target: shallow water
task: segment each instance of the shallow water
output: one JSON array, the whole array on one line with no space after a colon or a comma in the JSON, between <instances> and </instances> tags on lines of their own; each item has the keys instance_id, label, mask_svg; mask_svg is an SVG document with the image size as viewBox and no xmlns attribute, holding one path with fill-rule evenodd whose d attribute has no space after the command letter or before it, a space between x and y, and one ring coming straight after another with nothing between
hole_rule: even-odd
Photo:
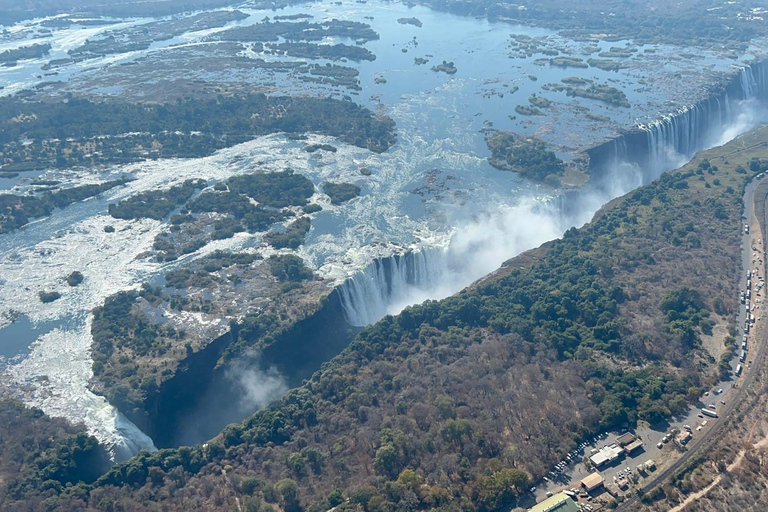
<instances>
[{"instance_id":1,"label":"shallow water","mask_svg":"<svg viewBox=\"0 0 768 512\"><path fill-rule=\"evenodd\" d=\"M563 218L553 192L491 167L481 129L490 126L539 135L566 148L586 145L613 132L616 126L632 126L635 120L655 116L667 104L668 94L640 83L637 68L618 73L589 69L559 69L533 63L542 54L526 59L508 59L509 34L545 35L576 51L580 44L562 40L547 30L513 26L381 2L363 4L314 3L283 10L280 14L308 12L317 20L336 17L370 22L382 37L365 45L378 56L376 61L352 65L360 69L363 93L353 99L374 108L379 106L397 122L398 143L385 154L375 154L328 137L311 136L306 143L327 143L339 148L337 153L305 153L303 144L280 135L265 136L200 159L150 162L114 167L105 172L51 171L39 177L81 183L103 181L119 175L130 175L136 181L63 210L0 238L0 355L4 334L14 340L8 353L23 354L6 371L16 385L27 390L24 399L50 414L85 422L90 432L114 447L118 458L152 443L87 386L91 373L90 344L90 311L115 292L160 279L164 271L217 249L254 250L269 256L273 251L261 245L261 236L242 233L229 240L217 241L175 263L154 263L145 256L164 224L152 220L124 221L107 216L107 205L141 191L168 187L186 179L203 178L214 182L257 169L274 172L289 167L309 177L318 186L315 200L325 209L314 217L306 243L297 252L331 284L338 284L367 266L373 259L431 247L444 251L446 268L452 269L450 281L400 297L387 313L421 300L446 296L495 268L506 259L560 235L568 227L585 222L608 197L601 196L575 215ZM561 93L541 92L541 85L572 75L620 82L634 106L630 109L611 108L590 100L578 100L593 112L610 117L614 123L586 123L582 115L556 103L547 116L511 119L516 104L526 104L529 94L538 93L554 101L573 102ZM55 50L45 59L26 61L12 69L0 69L0 82L6 94L41 82L39 67L50 59L66 56L66 50L111 27L57 30L51 40ZM56 79L86 81L104 72L104 67L158 52L172 53L171 44L194 44L202 34L188 34L141 52L95 59L67 67ZM348 181L362 186L362 197L335 207L320 190L324 181ZM432 65L443 60L454 61L459 71L453 77L430 71ZM85 275L85 281L75 289L67 286L63 279L76 269ZM49 304L40 304L38 291L59 290L63 298ZM733 63L708 55L695 66L713 65L723 71ZM317 92L324 88L285 82L288 91ZM423 22L423 28L397 24L397 18L415 16ZM247 11L252 16L238 24L255 23L273 11ZM414 66L413 57L433 55L426 66ZM18 193L30 191L28 180L15 180ZM25 319L9 325L10 310L21 312ZM666 66L671 73L687 65L672 60ZM623 193L631 188L625 179L612 193ZM386 85L372 83L379 72L387 79ZM2 42L0 49L33 41ZM370 178L359 175L360 167L373 169ZM104 233L105 225L115 226L116 233ZM520 87L514 95L508 93L512 86ZM605 49L622 43L600 44Z\"/></svg>"}]
</instances>

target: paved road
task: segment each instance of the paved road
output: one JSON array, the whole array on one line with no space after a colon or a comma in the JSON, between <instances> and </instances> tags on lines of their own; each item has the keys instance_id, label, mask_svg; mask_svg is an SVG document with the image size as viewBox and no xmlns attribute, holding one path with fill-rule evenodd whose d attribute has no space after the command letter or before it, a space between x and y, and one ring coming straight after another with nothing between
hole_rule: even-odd
<instances>
[{"instance_id":1,"label":"paved road","mask_svg":"<svg viewBox=\"0 0 768 512\"><path fill-rule=\"evenodd\" d=\"M743 390L748 388L754 379L756 373L755 368L762 366L766 355L766 347L768 343L768 329L764 328L760 340L750 332L750 351L752 364L745 367L743 375L738 381L739 386L728 394L727 403L718 410L719 418L713 422L713 426L692 441L687 452L670 466L657 474L644 485L642 489L649 490L659 485L678 470L710 440L719 438L725 435L727 426L724 421L731 413L735 405L741 397ZM740 281L742 291L746 285L746 272L750 269L754 269L758 262L752 263L753 255L752 247L750 243L750 236L742 235L742 267ZM764 176L755 180L746 188L744 198L746 223L751 223L754 215L754 194L757 186L768 179ZM621 511L635 510L639 498L635 496L621 504L616 510ZM761 248L760 257L763 261L759 266L761 275L765 276L765 250ZM743 329L745 313L744 307L740 304L739 325ZM761 226L768 226L768 208L765 218L759 219ZM762 238L762 233L750 233L758 238ZM737 364L737 357L733 364Z\"/></svg>"}]
</instances>

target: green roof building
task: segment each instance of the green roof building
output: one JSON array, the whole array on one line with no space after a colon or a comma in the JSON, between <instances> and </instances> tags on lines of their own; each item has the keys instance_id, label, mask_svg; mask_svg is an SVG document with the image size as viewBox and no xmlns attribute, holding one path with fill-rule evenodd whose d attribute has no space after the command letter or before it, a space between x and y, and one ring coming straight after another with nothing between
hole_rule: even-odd
<instances>
[{"instance_id":1,"label":"green roof building","mask_svg":"<svg viewBox=\"0 0 768 512\"><path fill-rule=\"evenodd\" d=\"M528 512L580 512L580 509L576 502L569 496L561 492L539 503L535 506L531 508Z\"/></svg>"}]
</instances>

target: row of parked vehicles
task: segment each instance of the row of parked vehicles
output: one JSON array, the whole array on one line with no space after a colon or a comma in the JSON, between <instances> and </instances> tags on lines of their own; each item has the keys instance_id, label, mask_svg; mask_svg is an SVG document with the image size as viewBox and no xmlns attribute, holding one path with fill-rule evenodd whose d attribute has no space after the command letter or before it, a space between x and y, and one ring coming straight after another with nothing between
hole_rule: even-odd
<instances>
[{"instance_id":1,"label":"row of parked vehicles","mask_svg":"<svg viewBox=\"0 0 768 512\"><path fill-rule=\"evenodd\" d=\"M580 456L584 454L584 449L591 444L595 444L600 440L607 438L607 433L602 433L592 438L591 442L585 441L579 444L577 448L566 455L564 459L556 464L552 471L548 473L549 478L557 478L559 474L564 472L570 464L576 463L580 460Z\"/></svg>"}]
</instances>

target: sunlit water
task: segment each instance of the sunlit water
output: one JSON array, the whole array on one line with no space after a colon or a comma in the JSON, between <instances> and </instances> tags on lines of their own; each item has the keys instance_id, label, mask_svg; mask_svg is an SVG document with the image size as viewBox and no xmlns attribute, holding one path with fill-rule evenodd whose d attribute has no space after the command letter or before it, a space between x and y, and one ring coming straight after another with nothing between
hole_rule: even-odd
<instances>
[{"instance_id":1,"label":"sunlit water","mask_svg":"<svg viewBox=\"0 0 768 512\"><path fill-rule=\"evenodd\" d=\"M555 112L563 123L553 123L554 117L510 120L508 116L544 83L557 81L564 76L582 76L604 80L620 76L636 109L611 109L595 102L583 101L589 108L626 127L664 102L661 91L637 90L636 75L535 66L533 59L508 59L506 48L510 33L554 36L546 30L517 27L386 3L335 5L321 2L293 8L280 13L310 12L318 19L336 17L369 21L383 38L365 45L377 55L377 61L359 64L364 92L355 99L375 109L380 103L397 124L398 144L381 155L327 137L311 136L307 143L329 143L340 149L335 153L305 153L302 144L278 134L259 138L201 159L151 162L115 167L106 171L51 171L39 177L89 183L126 175L136 179L128 185L67 208L11 234L0 236L0 326L9 324L11 316L21 315L32 323L26 332L0 328L0 343L5 347L6 373L26 402L40 407L49 414L84 422L90 432L112 447L117 460L153 443L104 400L87 389L92 374L90 352L90 311L110 295L152 279L178 265L216 250L254 250L269 256L271 249L260 246L260 236L242 233L229 240L217 241L171 265L152 262L145 256L164 224L153 220L123 221L107 216L107 205L144 190L164 188L194 177L217 181L258 169L275 172L289 167L309 177L319 188L315 199L325 209L314 217L306 243L297 252L332 285L339 285L378 258L429 249L439 267L428 285L407 288L358 323L362 325L417 301L448 296L499 266L504 260L556 237L570 226L583 224L604 202L641 184L646 177L630 167L618 170L615 184L609 191L583 195L579 211L564 216L556 193L490 167L481 130L488 120L497 128L541 134L566 147L573 142L574 127L590 127L566 111ZM9 93L39 82L39 66L50 58L57 58L106 28L54 30L52 56L22 63L16 68L0 71L0 82ZM334 207L319 189L328 180L354 182L362 187L362 197ZM99 73L99 67L147 54L138 53L92 60L69 68L55 78L64 80ZM723 143L759 121L746 108L741 118L723 128ZM454 61L460 72L452 77L430 71L428 67L444 59ZM612 131L598 126L574 143L599 140ZM62 298L50 304L40 304L39 291L60 290ZM165 46L198 40L193 33L153 47L152 51L168 51ZM64 281L75 269L85 274L85 281L74 289ZM396 23L396 18L416 16L425 24L421 29ZM248 11L253 16L241 23L252 23L275 13ZM732 64L708 55L707 62L726 70ZM16 181L15 193L29 191L28 178ZM413 57L433 55L426 66L414 66ZM387 84L373 85L374 75L383 71ZM546 94L552 100L566 101L563 93ZM0 50L20 45L17 41L0 43ZM360 176L360 167L371 168L372 176ZM223 318L217 328L223 333L229 322ZM104 233L105 225L115 226L115 233ZM514 95L507 94L512 85L520 88ZM419 46L406 45L416 35ZM37 338L26 351L22 345ZM447 41L446 32L457 36Z\"/></svg>"}]
</instances>

